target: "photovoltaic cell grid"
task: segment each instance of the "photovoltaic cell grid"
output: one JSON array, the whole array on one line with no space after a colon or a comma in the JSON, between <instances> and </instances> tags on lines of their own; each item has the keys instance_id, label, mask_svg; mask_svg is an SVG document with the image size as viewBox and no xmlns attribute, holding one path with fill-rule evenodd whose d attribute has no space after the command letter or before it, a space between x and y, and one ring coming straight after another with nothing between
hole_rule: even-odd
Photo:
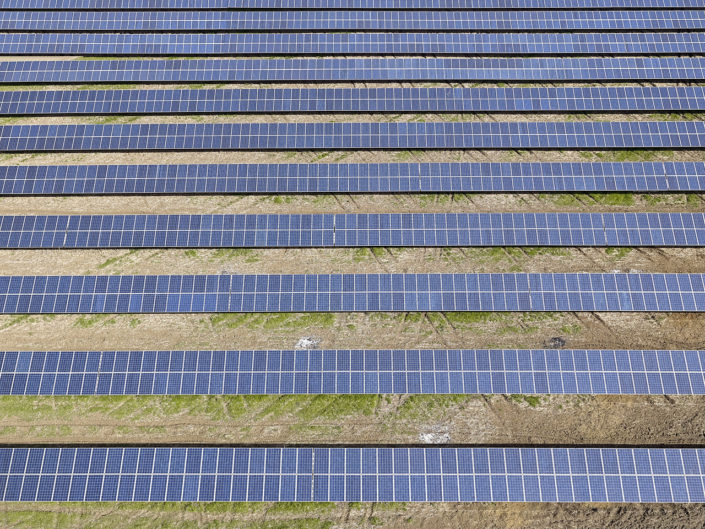
<instances>
[{"instance_id":1,"label":"photovoltaic cell grid","mask_svg":"<svg viewBox=\"0 0 705 529\"><path fill-rule=\"evenodd\" d=\"M684 449L338 448L100 448L0 449L0 496L3 501L524 501L705 502L705 451ZM274 394L297 393L526 393L705 394L702 353L697 351L177 351L57 353L0 353L0 394ZM517 222L532 218L526 231L548 229L546 240L572 245L604 235L606 245L636 245L635 237L677 242L691 228L698 245L702 244L703 216L678 214L456 215L424 215L400 215L338 215L3 217L0 236L40 247L90 247L91 240L114 239L118 222L120 241L159 239L181 246L183 241L223 238L225 229L242 231L243 240L292 241L310 239L314 245L354 238L356 245L395 244L394 227L398 220L400 246L421 239L448 246L475 220L480 236L502 245L519 234ZM339 277L340 292L327 291L322 310L386 310L376 307L410 303L407 274L402 277L402 299L394 291L395 276L348 276L349 296L345 276L117 276L117 283L106 277L0 277L0 299L5 314L10 306L66 307L64 313L82 305L90 291L90 308L129 312L150 302L147 288L136 294L134 287L154 281L151 307L163 311L205 311L234 303L271 306L273 300L301 311L312 303L321 311L321 280L332 287ZM456 308L433 308L458 304L458 276L439 276L416 274L413 307L405 310L487 310L487 302L501 310L705 310L702 275L618 274L471 274L463 276L469 288L474 275L478 289ZM281 44L243 43L259 51L224 49L236 39L205 35L189 43L140 42L134 53L254 53L288 53ZM701 48L652 48L613 40L603 43L551 43L552 53L700 53ZM13 41L6 53L103 53L97 47L60 50L61 35L34 52L27 51L28 42ZM543 53L529 43L502 43L493 48L483 41L482 54ZM428 41L407 48L409 53L481 53L455 40L447 39L451 52L428 46ZM351 43L359 53L406 53L403 48L371 50L380 43ZM310 52L290 41L301 53L342 53L309 42ZM229 291L221 292L223 277L229 277ZM506 290L509 275L518 288ZM612 219L615 243L608 241ZM485 309L466 309L475 301ZM165 295L158 284L167 277ZM304 282L304 291L297 291L296 281ZM274 277L281 289L270 289ZM675 44L662 38L660 46ZM89 46L92 35L80 44ZM64 241L56 245L62 229Z\"/></svg>"},{"instance_id":2,"label":"photovoltaic cell grid","mask_svg":"<svg viewBox=\"0 0 705 529\"><path fill-rule=\"evenodd\" d=\"M0 125L0 152L124 151L219 150L384 150L407 149L630 149L685 149L705 147L705 122L687 121L645 122L469 122L311 123L206 123L184 124L32 125Z\"/></svg>"},{"instance_id":3,"label":"photovoltaic cell grid","mask_svg":"<svg viewBox=\"0 0 705 529\"><path fill-rule=\"evenodd\" d=\"M380 164L307 164L135 165L13 166L0 166L0 194L9 195L219 193L338 193L505 192L646 191L705 191L705 164L701 162L663 162L565 163L523 162L519 163L402 163Z\"/></svg>"},{"instance_id":4,"label":"photovoltaic cell grid","mask_svg":"<svg viewBox=\"0 0 705 529\"><path fill-rule=\"evenodd\" d=\"M156 33L145 34L63 33L0 33L0 55L144 55L245 55L249 56L266 55L474 55L495 56L518 55L668 55L701 54L705 51L705 33L451 33L222 33L178 34Z\"/></svg>"},{"instance_id":5,"label":"photovoltaic cell grid","mask_svg":"<svg viewBox=\"0 0 705 529\"><path fill-rule=\"evenodd\" d=\"M705 111L705 86L616 86L612 87L458 88L338 88L200 89L120 90L0 91L0 115L56 115L214 113L411 112L639 112L664 111Z\"/></svg>"},{"instance_id":6,"label":"photovoltaic cell grid","mask_svg":"<svg viewBox=\"0 0 705 529\"><path fill-rule=\"evenodd\" d=\"M47 276L0 276L0 311L5 314L64 313L198 313L221 312L342 312L409 311L616 311L705 312L705 287L703 274L620 274L539 274L502 274L351 274L273 275Z\"/></svg>"},{"instance_id":7,"label":"photovoltaic cell grid","mask_svg":"<svg viewBox=\"0 0 705 529\"><path fill-rule=\"evenodd\" d=\"M63 448L0 448L0 497L4 501L348 501L543 502L664 502L691 503L704 501L705 449L623 448L478 448L430 447L411 448L343 447L241 448L167 447L67 447Z\"/></svg>"},{"instance_id":8,"label":"photovoltaic cell grid","mask_svg":"<svg viewBox=\"0 0 705 529\"><path fill-rule=\"evenodd\" d=\"M0 11L0 31L114 31L119 32L184 31L409 31L633 31L656 30L661 31L705 29L705 10L596 11L314 11L133 11Z\"/></svg>"},{"instance_id":9,"label":"photovoltaic cell grid","mask_svg":"<svg viewBox=\"0 0 705 529\"><path fill-rule=\"evenodd\" d=\"M705 351L577 350L275 350L271 351L113 351L63 352L0 352L0 395L66 395L303 394L677 394L685 395L705 394Z\"/></svg>"},{"instance_id":10,"label":"photovoltaic cell grid","mask_svg":"<svg viewBox=\"0 0 705 529\"><path fill-rule=\"evenodd\" d=\"M616 246L698 247L705 246L705 213L407 213L403 214L278 214L210 215L118 215L0 216L0 248L220 248L363 247L546 246L587 246L591 247Z\"/></svg>"},{"instance_id":11,"label":"photovoltaic cell grid","mask_svg":"<svg viewBox=\"0 0 705 529\"><path fill-rule=\"evenodd\" d=\"M0 84L122 83L242 82L387 81L648 81L705 80L705 57L620 57L464 58L321 58L273 59L114 60L6 61L0 63Z\"/></svg>"},{"instance_id":12,"label":"photovoltaic cell grid","mask_svg":"<svg viewBox=\"0 0 705 529\"><path fill-rule=\"evenodd\" d=\"M689 9L702 8L702 2L698 0L6 0L0 6L0 10L134 10L186 10L209 9L266 9L270 10L291 9L303 10L362 9L368 10L377 9L400 10L410 9L427 10L437 10L538 9Z\"/></svg>"}]
</instances>

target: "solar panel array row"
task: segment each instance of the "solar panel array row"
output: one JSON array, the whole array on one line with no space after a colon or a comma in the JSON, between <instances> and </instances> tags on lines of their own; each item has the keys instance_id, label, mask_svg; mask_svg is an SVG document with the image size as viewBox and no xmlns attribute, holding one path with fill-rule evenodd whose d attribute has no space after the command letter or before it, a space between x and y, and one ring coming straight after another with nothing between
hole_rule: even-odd
<instances>
[{"instance_id":1,"label":"solar panel array row","mask_svg":"<svg viewBox=\"0 0 705 529\"><path fill-rule=\"evenodd\" d=\"M521 163L402 163L378 164L305 164L135 165L13 166L0 166L0 195L93 194L244 193L327 193L512 192L573 192L648 191L652 192L705 191L705 165L701 162L666 162L564 163L525 162Z\"/></svg>"},{"instance_id":2,"label":"solar panel array row","mask_svg":"<svg viewBox=\"0 0 705 529\"><path fill-rule=\"evenodd\" d=\"M456 88L309 88L230 89L78 90L0 91L0 115L50 115L232 113L392 112L616 112L705 111L705 86L617 86L612 87Z\"/></svg>"},{"instance_id":3,"label":"solar panel array row","mask_svg":"<svg viewBox=\"0 0 705 529\"><path fill-rule=\"evenodd\" d=\"M165 33L133 34L109 33L0 33L0 55L98 55L119 56L202 55L206 56L227 55L397 55L476 55L491 56L526 55L664 55L702 54L705 50L705 32L683 33L253 33L201 33L173 34Z\"/></svg>"},{"instance_id":4,"label":"solar panel array row","mask_svg":"<svg viewBox=\"0 0 705 529\"><path fill-rule=\"evenodd\" d=\"M114 31L119 32L148 31L350 31L588 31L705 30L705 10L647 11L381 11L151 11L144 12L104 11L83 12L79 11L22 11L0 11L0 31Z\"/></svg>"},{"instance_id":5,"label":"solar panel array row","mask_svg":"<svg viewBox=\"0 0 705 529\"><path fill-rule=\"evenodd\" d=\"M703 274L599 274L508 274L366 274L267 275L55 276L0 276L0 311L5 314L50 313L198 313L221 312L334 312L417 311L616 311L705 312L705 286Z\"/></svg>"},{"instance_id":6,"label":"solar panel array row","mask_svg":"<svg viewBox=\"0 0 705 529\"><path fill-rule=\"evenodd\" d=\"M627 394L705 394L705 351L523 350L276 350L272 351L129 351L73 352L0 352L0 395L81 395L286 394Z\"/></svg>"},{"instance_id":7,"label":"solar panel array row","mask_svg":"<svg viewBox=\"0 0 705 529\"><path fill-rule=\"evenodd\" d=\"M705 122L687 121L645 122L464 122L318 123L240 123L53 125L0 125L0 152L124 151L217 150L273 150L488 149L688 149L705 147Z\"/></svg>"},{"instance_id":8,"label":"solar panel array row","mask_svg":"<svg viewBox=\"0 0 705 529\"><path fill-rule=\"evenodd\" d=\"M336 81L588 81L705 80L705 57L544 57L540 58L353 58L246 59L134 60L110 60L10 61L0 62L0 84L120 83L245 82Z\"/></svg>"},{"instance_id":9,"label":"solar panel array row","mask_svg":"<svg viewBox=\"0 0 705 529\"><path fill-rule=\"evenodd\" d=\"M705 502L705 449L620 448L376 448L321 448L300 447L296 448L110 447L84 447L80 448L0 448L0 498L4 501L324 501L564 502Z\"/></svg>"},{"instance_id":10,"label":"solar panel array row","mask_svg":"<svg viewBox=\"0 0 705 529\"><path fill-rule=\"evenodd\" d=\"M705 246L705 213L385 213L381 214L279 214L207 215L112 215L0 216L0 248L214 248L367 247L542 246L617 246L698 247Z\"/></svg>"},{"instance_id":11,"label":"solar panel array row","mask_svg":"<svg viewBox=\"0 0 705 529\"><path fill-rule=\"evenodd\" d=\"M376 10L476 10L529 9L533 10L558 9L697 9L703 7L701 0L5 0L0 6L0 10L182 10L219 9L280 10L284 9L309 10L326 10L353 9Z\"/></svg>"}]
</instances>

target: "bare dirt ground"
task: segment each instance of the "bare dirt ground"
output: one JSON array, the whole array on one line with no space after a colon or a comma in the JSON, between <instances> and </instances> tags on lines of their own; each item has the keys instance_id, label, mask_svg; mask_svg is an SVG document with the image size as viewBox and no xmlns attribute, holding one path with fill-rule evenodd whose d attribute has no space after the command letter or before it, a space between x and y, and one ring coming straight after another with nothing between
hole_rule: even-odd
<instances>
[{"instance_id":1,"label":"bare dirt ground","mask_svg":"<svg viewBox=\"0 0 705 529\"><path fill-rule=\"evenodd\" d=\"M154 504L19 504L0 504L0 516L4 516L7 528L34 527L87 527L101 529L126 529L136 527L163 527L183 529L194 527L227 528L288 529L292 528L325 529L334 527L369 528L378 527L426 529L440 527L454 529L516 529L526 527L534 527L579 529L585 527L616 527L628 529L646 529L702 527L705 522L705 508L676 505L609 505L597 506L542 504L477 504L471 505L453 504L178 504L157 510ZM672 521L667 525L663 525L663 520Z\"/></svg>"},{"instance_id":2,"label":"bare dirt ground","mask_svg":"<svg viewBox=\"0 0 705 529\"><path fill-rule=\"evenodd\" d=\"M580 529L586 527L616 527L627 529L649 529L702 527L705 522L705 509L698 506L664 505L603 505L599 506L543 504L314 504L173 504L158 510L154 504L20 504L0 504L0 516L4 516L7 528L40 527L87 527L99 529L125 529L137 527L163 527L183 529L194 527L227 528L288 529L292 528L325 529L334 527L367 528L381 527L430 529L440 527L454 529L514 529L532 527Z\"/></svg>"},{"instance_id":3,"label":"bare dirt ground","mask_svg":"<svg viewBox=\"0 0 705 529\"><path fill-rule=\"evenodd\" d=\"M0 398L0 443L192 443L335 444L360 443L419 444L429 433L455 444L634 445L704 446L705 442L705 399L698 397L537 396L320 396L46 397ZM639 314L385 313L379 314L121 315L0 316L0 347L4 350L292 348L301 336L315 336L323 348L545 347L553 337L561 337L572 348L705 348L705 314ZM325 272L572 272L589 271L705 272L705 250L701 249L361 249L3 251L0 255L0 274L310 273ZM213 527L281 528L368 527L532 528L547 527L691 528L705 526L705 507L668 505L326 504L321 505L163 504L0 504L0 527ZM656 194L471 195L362 196L0 197L0 214L397 212L558 211L705 211L705 195ZM233 152L12 154L0 156L0 164L197 163L295 163L475 161L618 161L705 159L700 151L557 152L515 151L358 152L242 153ZM305 121L586 120L701 119L694 115L363 115L193 116L6 118L1 123L301 122Z\"/></svg>"}]
</instances>

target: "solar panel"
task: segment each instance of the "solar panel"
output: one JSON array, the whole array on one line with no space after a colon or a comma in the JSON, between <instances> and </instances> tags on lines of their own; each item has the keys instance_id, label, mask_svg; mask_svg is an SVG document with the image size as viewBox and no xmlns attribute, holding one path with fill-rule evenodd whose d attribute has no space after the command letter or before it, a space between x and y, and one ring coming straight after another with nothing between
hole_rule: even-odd
<instances>
[{"instance_id":1,"label":"solar panel","mask_svg":"<svg viewBox=\"0 0 705 529\"><path fill-rule=\"evenodd\" d=\"M645 273L545 274L506 273L502 274L349 274L279 275L43 276L0 276L0 309L3 314L70 313L200 313L223 312L317 312L436 311L534 311L705 312L705 287L703 274L649 274Z\"/></svg>"},{"instance_id":2,"label":"solar panel","mask_svg":"<svg viewBox=\"0 0 705 529\"><path fill-rule=\"evenodd\" d=\"M420 447L416 448L350 447L126 447L82 447L0 448L0 497L4 502L20 501L327 501L566 502L595 502L702 503L705 499L703 486L705 450L672 448L588 448Z\"/></svg>"},{"instance_id":3,"label":"solar panel","mask_svg":"<svg viewBox=\"0 0 705 529\"><path fill-rule=\"evenodd\" d=\"M245 351L170 351L0 352L0 395L167 395L334 394L604 394L705 395L705 351L613 350L509 350L295 350Z\"/></svg>"},{"instance_id":4,"label":"solar panel","mask_svg":"<svg viewBox=\"0 0 705 529\"><path fill-rule=\"evenodd\" d=\"M0 91L0 115L75 115L120 114L259 113L407 112L411 113L434 112L622 112L705 111L705 86L608 86L604 87L458 88L297 88L240 89L70 90Z\"/></svg>"},{"instance_id":5,"label":"solar panel","mask_svg":"<svg viewBox=\"0 0 705 529\"><path fill-rule=\"evenodd\" d=\"M702 7L702 2L698 0L186 0L5 0L0 6L0 10L110 10L178 10L223 9L275 10L286 9L310 10L353 9L371 10L375 9L398 10L410 9L419 10L437 10L538 9L692 9Z\"/></svg>"},{"instance_id":6,"label":"solar panel","mask_svg":"<svg viewBox=\"0 0 705 529\"><path fill-rule=\"evenodd\" d=\"M705 57L588 57L499 58L312 58L290 59L207 59L173 60L108 60L10 61L0 62L0 84L14 84L115 83L256 82L325 81L338 82L361 81L586 81L705 80Z\"/></svg>"},{"instance_id":7,"label":"solar panel","mask_svg":"<svg viewBox=\"0 0 705 529\"><path fill-rule=\"evenodd\" d=\"M0 152L124 151L221 150L329 150L460 149L559 149L564 150L597 149L696 149L705 147L705 122L691 121L650 122L472 122L292 123L238 123L55 125L0 125Z\"/></svg>"},{"instance_id":8,"label":"solar panel","mask_svg":"<svg viewBox=\"0 0 705 529\"><path fill-rule=\"evenodd\" d=\"M525 162L521 163L402 163L380 164L307 164L138 165L0 166L0 195L166 194L175 193L305 193L309 194L322 193L519 192L595 192L635 191L662 192L705 191L705 164L701 162L666 162L564 163Z\"/></svg>"},{"instance_id":9,"label":"solar panel","mask_svg":"<svg viewBox=\"0 0 705 529\"><path fill-rule=\"evenodd\" d=\"M145 11L141 12L107 11L0 11L0 31L108 31L125 32L154 31L181 32L204 31L476 31L586 31L705 30L705 10L645 11L466 11L202 11Z\"/></svg>"},{"instance_id":10,"label":"solar panel","mask_svg":"<svg viewBox=\"0 0 705 529\"><path fill-rule=\"evenodd\" d=\"M448 33L204 33L192 34L144 33L140 34L88 33L0 33L0 55L139 55L144 56L167 55L245 55L249 56L266 55L476 55L491 56L534 55L662 55L702 54L705 50L705 33Z\"/></svg>"},{"instance_id":11,"label":"solar panel","mask_svg":"<svg viewBox=\"0 0 705 529\"><path fill-rule=\"evenodd\" d=\"M326 247L412 247L543 246L633 247L705 247L705 213L392 213L379 214L278 214L204 215L100 215L0 216L0 249L52 248L261 248Z\"/></svg>"}]
</instances>

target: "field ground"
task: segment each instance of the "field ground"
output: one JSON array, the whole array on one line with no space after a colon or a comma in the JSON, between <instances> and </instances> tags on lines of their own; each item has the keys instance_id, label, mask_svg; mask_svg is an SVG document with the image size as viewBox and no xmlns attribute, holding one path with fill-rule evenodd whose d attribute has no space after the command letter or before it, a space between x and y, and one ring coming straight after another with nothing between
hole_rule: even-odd
<instances>
[{"instance_id":1,"label":"field ground","mask_svg":"<svg viewBox=\"0 0 705 529\"><path fill-rule=\"evenodd\" d=\"M19 503L0 505L0 516L4 518L3 528L28 529L38 527L57 529L80 528L103 529L131 529L154 528L185 529L195 527L211 529L327 529L337 527L363 528L388 527L396 529L409 528L431 529L439 527L454 529L514 529L528 527L587 529L609 527L628 529L658 529L666 527L702 527L705 522L705 509L700 506L617 504L604 505L536 504L441 504L383 503L379 504L291 503L270 504L214 503L155 504L141 503L34 504Z\"/></svg>"}]
</instances>

